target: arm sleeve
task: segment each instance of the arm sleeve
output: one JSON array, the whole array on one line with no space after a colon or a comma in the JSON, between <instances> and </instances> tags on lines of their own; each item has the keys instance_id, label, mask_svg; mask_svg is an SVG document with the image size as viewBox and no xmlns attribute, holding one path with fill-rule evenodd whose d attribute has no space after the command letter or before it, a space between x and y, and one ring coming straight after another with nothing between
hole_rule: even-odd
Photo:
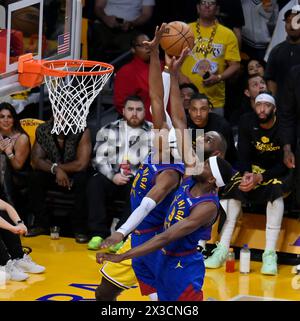
<instances>
[{"instance_id":1,"label":"arm sleeve","mask_svg":"<svg viewBox=\"0 0 300 321\"><path fill-rule=\"evenodd\" d=\"M141 203L132 213L127 220L117 231L117 232L121 233L125 236L126 236L134 230L143 220L156 206L156 202L152 199L148 197L144 197Z\"/></svg>"}]
</instances>

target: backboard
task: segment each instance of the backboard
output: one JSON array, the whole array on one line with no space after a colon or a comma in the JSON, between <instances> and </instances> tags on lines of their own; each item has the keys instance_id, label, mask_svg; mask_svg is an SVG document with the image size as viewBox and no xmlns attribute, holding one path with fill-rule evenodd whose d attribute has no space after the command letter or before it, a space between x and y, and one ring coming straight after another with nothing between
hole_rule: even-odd
<instances>
[{"instance_id":1,"label":"backboard","mask_svg":"<svg viewBox=\"0 0 300 321\"><path fill-rule=\"evenodd\" d=\"M0 96L5 96L24 89L18 82L18 76L17 72L19 56L28 53L32 53L35 59L55 60L66 59L80 59L81 31L82 5L80 0L8 0L0 1Z\"/></svg>"}]
</instances>

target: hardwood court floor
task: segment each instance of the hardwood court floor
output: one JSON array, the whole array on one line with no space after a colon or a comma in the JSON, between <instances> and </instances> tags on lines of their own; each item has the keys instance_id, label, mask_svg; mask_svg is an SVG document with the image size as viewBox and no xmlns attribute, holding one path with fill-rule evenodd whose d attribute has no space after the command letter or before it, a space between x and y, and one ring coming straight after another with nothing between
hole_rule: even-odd
<instances>
[{"instance_id":1,"label":"hardwood court floor","mask_svg":"<svg viewBox=\"0 0 300 321\"><path fill-rule=\"evenodd\" d=\"M61 238L58 240L50 240L49 236L40 236L32 238L22 238L22 242L23 246L31 247L33 251L31 255L36 262L46 266L46 273L38 275L31 275L28 280L21 282L8 281L6 285L0 286L0 301L19 301L52 300L66 301L73 300L94 300L94 290L100 280L99 266L95 261L95 251L89 251L86 244L77 244L73 238ZM270 276L264 276L259 273L261 262L251 262L251 273L248 275L242 275L238 272L230 273L225 273L223 268L215 270L207 270L204 286L204 300L239 300L300 300L300 276L296 277L291 273L292 267L280 265L279 275L274 277ZM148 297L142 297L139 292L138 288L130 290L124 291L118 300L123 301L147 301ZM238 269L238 261L236 265Z\"/></svg>"}]
</instances>

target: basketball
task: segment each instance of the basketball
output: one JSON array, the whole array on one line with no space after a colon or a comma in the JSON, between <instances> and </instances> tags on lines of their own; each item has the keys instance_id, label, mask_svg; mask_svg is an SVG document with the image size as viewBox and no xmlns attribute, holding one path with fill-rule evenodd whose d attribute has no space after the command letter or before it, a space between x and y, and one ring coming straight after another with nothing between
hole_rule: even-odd
<instances>
[{"instance_id":1,"label":"basketball","mask_svg":"<svg viewBox=\"0 0 300 321\"><path fill-rule=\"evenodd\" d=\"M163 50L170 56L179 56L184 48L189 47L191 50L194 46L194 35L192 31L189 26L185 23L180 21L174 21L167 24L161 38L160 44Z\"/></svg>"}]
</instances>

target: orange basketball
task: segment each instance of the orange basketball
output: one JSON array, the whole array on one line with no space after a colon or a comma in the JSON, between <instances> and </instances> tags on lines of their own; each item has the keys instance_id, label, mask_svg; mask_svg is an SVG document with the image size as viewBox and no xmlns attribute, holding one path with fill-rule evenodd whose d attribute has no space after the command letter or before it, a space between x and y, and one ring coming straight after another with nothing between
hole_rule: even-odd
<instances>
[{"instance_id":1,"label":"orange basketball","mask_svg":"<svg viewBox=\"0 0 300 321\"><path fill-rule=\"evenodd\" d=\"M168 55L173 56L179 56L184 48L189 47L191 50L194 46L194 35L192 31L189 26L185 23L180 21L174 21L167 24L164 32L161 39L160 44L162 48Z\"/></svg>"}]
</instances>

